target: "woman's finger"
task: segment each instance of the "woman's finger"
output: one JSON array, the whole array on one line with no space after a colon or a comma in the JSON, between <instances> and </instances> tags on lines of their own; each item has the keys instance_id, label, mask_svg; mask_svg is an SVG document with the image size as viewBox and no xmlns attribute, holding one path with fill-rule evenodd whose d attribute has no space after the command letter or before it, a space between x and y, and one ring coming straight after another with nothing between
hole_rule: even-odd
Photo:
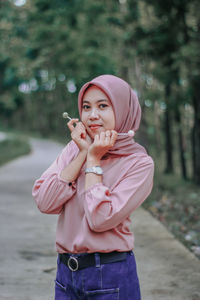
<instances>
[{"instance_id":1,"label":"woman's finger","mask_svg":"<svg viewBox=\"0 0 200 300\"><path fill-rule=\"evenodd\" d=\"M112 146L114 145L117 138L117 132L114 130L112 130L111 133L111 137L110 141Z\"/></svg>"},{"instance_id":2,"label":"woman's finger","mask_svg":"<svg viewBox=\"0 0 200 300\"><path fill-rule=\"evenodd\" d=\"M94 138L94 143L97 144L99 142L100 138L100 137L97 133Z\"/></svg>"},{"instance_id":3,"label":"woman's finger","mask_svg":"<svg viewBox=\"0 0 200 300\"><path fill-rule=\"evenodd\" d=\"M105 132L105 142L108 144L110 144L111 132L112 131L108 130Z\"/></svg>"},{"instance_id":4,"label":"woman's finger","mask_svg":"<svg viewBox=\"0 0 200 300\"><path fill-rule=\"evenodd\" d=\"M103 143L105 142L105 138L106 136L105 132L101 132L100 135L100 143L104 144Z\"/></svg>"},{"instance_id":5,"label":"woman's finger","mask_svg":"<svg viewBox=\"0 0 200 300\"><path fill-rule=\"evenodd\" d=\"M78 122L76 126L77 129L80 130L81 130L85 131L85 127L82 122Z\"/></svg>"},{"instance_id":6,"label":"woman's finger","mask_svg":"<svg viewBox=\"0 0 200 300\"><path fill-rule=\"evenodd\" d=\"M71 119L67 124L68 127L71 132L73 131L75 127L74 128L74 124L77 124L79 121L79 119Z\"/></svg>"},{"instance_id":7,"label":"woman's finger","mask_svg":"<svg viewBox=\"0 0 200 300\"><path fill-rule=\"evenodd\" d=\"M81 138L86 138L86 129L82 122L78 122L76 126L76 129L78 133L79 133Z\"/></svg>"}]
</instances>

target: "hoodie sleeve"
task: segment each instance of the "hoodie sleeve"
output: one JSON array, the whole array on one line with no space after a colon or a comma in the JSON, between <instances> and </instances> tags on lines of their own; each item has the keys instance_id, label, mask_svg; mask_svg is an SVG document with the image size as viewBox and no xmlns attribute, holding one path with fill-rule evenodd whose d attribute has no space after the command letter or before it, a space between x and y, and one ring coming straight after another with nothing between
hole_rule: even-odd
<instances>
[{"instance_id":1,"label":"hoodie sleeve","mask_svg":"<svg viewBox=\"0 0 200 300\"><path fill-rule=\"evenodd\" d=\"M135 209L141 205L144 200L148 197L152 189L153 183L154 165L153 161L150 156L148 156L141 161L140 159L131 171L130 169L118 184L111 192L108 187L102 183L98 183L86 190L85 194L85 198L84 207L87 219L90 227L93 231L100 232L106 231L116 227L128 217Z\"/></svg>"},{"instance_id":2,"label":"hoodie sleeve","mask_svg":"<svg viewBox=\"0 0 200 300\"><path fill-rule=\"evenodd\" d=\"M60 177L61 172L72 160L78 152L77 147L72 140L62 151L61 153L48 169L42 174L40 178L35 181L32 191L32 195L36 202L39 209L42 213L53 214L59 214L62 210L64 204L72 198L76 191L76 184L73 182L67 182Z\"/></svg>"}]
</instances>

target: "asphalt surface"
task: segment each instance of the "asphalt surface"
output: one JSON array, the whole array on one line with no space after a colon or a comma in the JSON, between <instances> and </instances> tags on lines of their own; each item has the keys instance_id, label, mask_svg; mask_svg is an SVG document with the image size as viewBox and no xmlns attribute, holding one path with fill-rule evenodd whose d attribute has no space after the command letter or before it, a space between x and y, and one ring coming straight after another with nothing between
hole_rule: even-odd
<instances>
[{"instance_id":1,"label":"asphalt surface","mask_svg":"<svg viewBox=\"0 0 200 300\"><path fill-rule=\"evenodd\" d=\"M0 300L54 300L54 282L56 270L55 236L57 216L41 214L38 210L31 195L32 186L34 182L56 157L63 147L63 146L54 142L43 140L31 140L33 150L31 154L15 160L7 164L0 168ZM141 287L142 296L142 300L200 300L200 261L181 244L156 220L144 209L139 208L132 215L134 233L136 246L134 250L136 258Z\"/></svg>"}]
</instances>

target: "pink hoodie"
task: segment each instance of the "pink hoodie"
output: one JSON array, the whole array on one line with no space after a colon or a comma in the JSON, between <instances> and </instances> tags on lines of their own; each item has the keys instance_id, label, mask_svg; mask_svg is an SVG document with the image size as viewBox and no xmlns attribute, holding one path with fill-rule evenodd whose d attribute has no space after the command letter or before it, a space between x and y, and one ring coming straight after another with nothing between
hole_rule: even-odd
<instances>
[{"instance_id":1,"label":"pink hoodie","mask_svg":"<svg viewBox=\"0 0 200 300\"><path fill-rule=\"evenodd\" d=\"M83 165L76 183L72 185L60 178L60 173L77 155L79 150L75 143L72 141L64 148L62 152L54 162L42 175L40 179L36 180L33 189L33 196L41 212L51 214L60 214L58 221L56 239L56 248L59 253L69 252L74 253L93 252L127 251L134 248L134 235L129 229L131 221L130 218L131 213L147 198L152 189L153 182L154 164L152 158L148 155L143 147L128 138L127 140L119 140L117 149L112 149L106 158L101 161L101 166L103 170L103 183L98 183L91 187L86 191L84 190L85 180L85 164ZM126 92L122 93L124 102L129 102L136 101L137 113L133 113L135 119L128 118L128 124L124 119L127 114L123 113L124 117L116 125L119 132L122 121L124 130L132 129L137 130L140 120L140 110L139 103L135 94L134 99L130 97L130 90L128 87ZM128 84L121 79L111 75L103 75L96 79L97 84L101 81L101 88L106 92L102 82L102 78L107 85L107 93L110 91L109 95L116 115L117 111L116 106L117 92L114 98L110 96L114 87L113 83L116 79L118 83L122 88ZM85 89L82 88L79 94L79 105Z\"/></svg>"}]
</instances>

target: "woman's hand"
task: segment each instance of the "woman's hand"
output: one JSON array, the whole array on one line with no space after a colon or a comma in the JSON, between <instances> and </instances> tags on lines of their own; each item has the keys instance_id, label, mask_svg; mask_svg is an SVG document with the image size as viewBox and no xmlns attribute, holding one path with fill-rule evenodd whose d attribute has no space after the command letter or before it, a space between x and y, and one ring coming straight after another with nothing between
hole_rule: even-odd
<instances>
[{"instance_id":1,"label":"woman's hand","mask_svg":"<svg viewBox=\"0 0 200 300\"><path fill-rule=\"evenodd\" d=\"M85 127L82 122L79 121L79 119L71 119L67 124L69 129L71 133L71 137L72 139L77 145L80 151L88 151L88 149L92 141L91 140L91 139L87 133ZM75 123L75 127L74 125Z\"/></svg>"},{"instance_id":2,"label":"woman's hand","mask_svg":"<svg viewBox=\"0 0 200 300\"><path fill-rule=\"evenodd\" d=\"M91 162L93 161L95 163L99 164L99 163L101 159L111 147L113 147L117 138L117 132L114 130L108 130L105 132L101 132L100 135L95 135L94 141L93 142L90 146L88 150L88 155L87 160Z\"/></svg>"}]
</instances>

